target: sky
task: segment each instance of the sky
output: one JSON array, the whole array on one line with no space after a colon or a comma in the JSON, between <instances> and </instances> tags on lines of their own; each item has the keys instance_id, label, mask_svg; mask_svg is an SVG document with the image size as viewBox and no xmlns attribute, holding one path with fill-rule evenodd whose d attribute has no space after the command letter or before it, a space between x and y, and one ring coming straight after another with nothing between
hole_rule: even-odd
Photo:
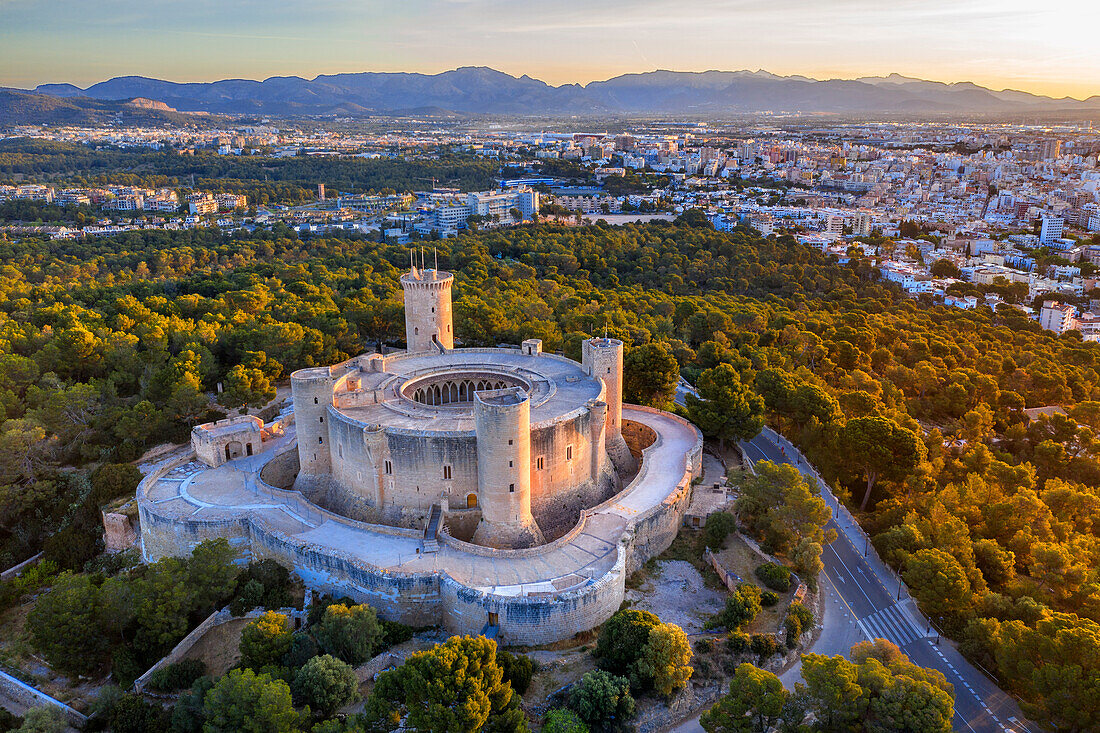
<instances>
[{"instance_id":1,"label":"sky","mask_svg":"<svg viewBox=\"0 0 1100 733\"><path fill-rule=\"evenodd\" d=\"M117 76L138 75L178 81L200 81L292 75L310 78L320 74L362 71L404 71L436 73L461 66L488 66L517 76L525 74L556 85L606 79L619 74L664 69L684 71L757 69L827 79L895 73L949 82L970 81L996 89L1010 88L1057 96L1086 97L1100 93L1100 0L423 0L140 0L0 0L0 86L31 88L40 83L69 82L82 87Z\"/></svg>"}]
</instances>

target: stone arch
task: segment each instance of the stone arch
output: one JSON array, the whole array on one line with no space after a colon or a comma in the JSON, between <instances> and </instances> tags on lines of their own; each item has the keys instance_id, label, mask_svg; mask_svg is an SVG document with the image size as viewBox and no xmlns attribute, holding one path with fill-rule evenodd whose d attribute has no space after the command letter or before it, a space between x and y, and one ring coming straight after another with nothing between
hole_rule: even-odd
<instances>
[{"instance_id":1,"label":"stone arch","mask_svg":"<svg viewBox=\"0 0 1100 733\"><path fill-rule=\"evenodd\" d=\"M243 446L241 442L237 441L229 441L225 446L225 456L226 460L231 460L242 455L243 451Z\"/></svg>"}]
</instances>

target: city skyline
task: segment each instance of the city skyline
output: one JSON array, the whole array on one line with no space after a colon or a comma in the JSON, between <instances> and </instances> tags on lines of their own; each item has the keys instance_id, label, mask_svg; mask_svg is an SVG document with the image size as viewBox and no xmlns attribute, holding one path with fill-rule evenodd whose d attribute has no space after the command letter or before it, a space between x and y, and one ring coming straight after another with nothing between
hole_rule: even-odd
<instances>
[{"instance_id":1,"label":"city skyline","mask_svg":"<svg viewBox=\"0 0 1100 733\"><path fill-rule=\"evenodd\" d=\"M115 0L89 5L67 1L49 4L35 0L0 0L0 85L30 89L41 83L72 83L82 87L117 76L138 75L185 82L237 78L259 79L284 75L311 78L321 74L363 71L400 71L434 73L461 66L487 66L516 75L526 74L554 85L589 82L658 68L682 71L765 69L778 75L800 75L820 79L902 75L947 82L968 81L995 89L1016 89L1057 97L1085 98L1100 93L1100 58L1090 51L1088 37L1071 31L1100 21L1100 9L1081 0L1061 0L1039 6L1017 0L993 4L984 0L891 3L888 8L863 0L843 0L826 3L701 0L675 6L655 1L628 4L615 0L593 7L571 0L549 6L494 0L413 1L397 7L337 0L314 5L306 12L285 2L192 3L187 14L174 13L167 2L152 0L139 7Z\"/></svg>"}]
</instances>

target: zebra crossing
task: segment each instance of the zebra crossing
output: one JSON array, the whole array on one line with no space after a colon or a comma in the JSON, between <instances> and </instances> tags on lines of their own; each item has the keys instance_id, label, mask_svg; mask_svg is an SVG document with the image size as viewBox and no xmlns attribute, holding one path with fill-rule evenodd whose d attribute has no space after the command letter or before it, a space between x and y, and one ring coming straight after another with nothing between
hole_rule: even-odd
<instances>
[{"instance_id":1,"label":"zebra crossing","mask_svg":"<svg viewBox=\"0 0 1100 733\"><path fill-rule=\"evenodd\" d=\"M924 636L900 609L899 605L895 604L857 620L859 625L869 639L884 638L901 647Z\"/></svg>"}]
</instances>

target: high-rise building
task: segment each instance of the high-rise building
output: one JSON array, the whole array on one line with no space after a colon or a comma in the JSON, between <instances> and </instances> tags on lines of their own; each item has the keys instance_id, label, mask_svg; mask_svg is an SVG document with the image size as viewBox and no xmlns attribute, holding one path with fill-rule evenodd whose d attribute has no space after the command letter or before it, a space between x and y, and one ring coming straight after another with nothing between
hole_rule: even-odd
<instances>
[{"instance_id":1,"label":"high-rise building","mask_svg":"<svg viewBox=\"0 0 1100 733\"><path fill-rule=\"evenodd\" d=\"M855 217L853 229L854 234L861 236L870 236L873 229L873 214L866 212L859 212Z\"/></svg>"},{"instance_id":2,"label":"high-rise building","mask_svg":"<svg viewBox=\"0 0 1100 733\"><path fill-rule=\"evenodd\" d=\"M324 202L326 198L325 191L325 184L321 183L317 184L318 199Z\"/></svg>"},{"instance_id":3,"label":"high-rise building","mask_svg":"<svg viewBox=\"0 0 1100 733\"><path fill-rule=\"evenodd\" d=\"M1042 142L1040 150L1040 158L1047 160L1055 159L1061 156L1061 150L1062 142L1057 139L1047 139Z\"/></svg>"},{"instance_id":4,"label":"high-rise building","mask_svg":"<svg viewBox=\"0 0 1100 733\"><path fill-rule=\"evenodd\" d=\"M1055 216L1043 215L1040 236L1040 246L1048 246L1058 239L1062 239L1064 226L1064 219L1059 216Z\"/></svg>"},{"instance_id":5,"label":"high-rise building","mask_svg":"<svg viewBox=\"0 0 1100 733\"><path fill-rule=\"evenodd\" d=\"M1061 303L1057 301L1044 301L1040 314L1039 322L1042 328L1061 334L1076 328L1075 308L1071 305Z\"/></svg>"}]
</instances>

